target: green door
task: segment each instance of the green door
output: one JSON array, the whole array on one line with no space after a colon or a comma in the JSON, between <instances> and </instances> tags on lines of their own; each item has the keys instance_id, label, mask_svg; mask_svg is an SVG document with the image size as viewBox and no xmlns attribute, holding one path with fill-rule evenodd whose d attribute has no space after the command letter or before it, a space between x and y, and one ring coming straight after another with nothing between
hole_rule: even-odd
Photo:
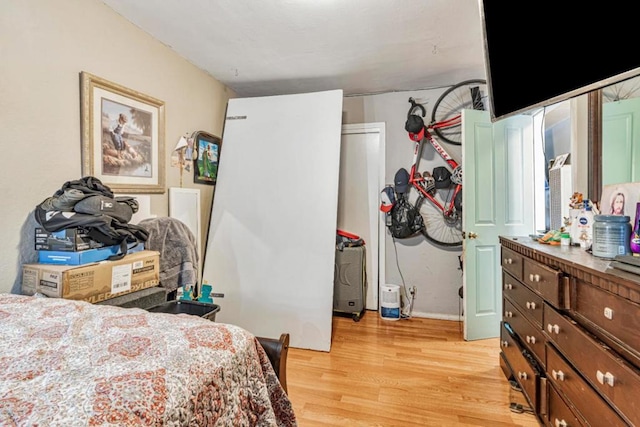
<instances>
[{"instance_id":1,"label":"green door","mask_svg":"<svg viewBox=\"0 0 640 427\"><path fill-rule=\"evenodd\" d=\"M465 340L473 340L498 337L502 311L502 280L499 235L527 236L534 231L534 166L533 121L531 116L520 115L491 123L488 112L483 111L463 110L463 227L466 237L464 241L464 273L463 277L464 335Z\"/></svg>"}]
</instances>

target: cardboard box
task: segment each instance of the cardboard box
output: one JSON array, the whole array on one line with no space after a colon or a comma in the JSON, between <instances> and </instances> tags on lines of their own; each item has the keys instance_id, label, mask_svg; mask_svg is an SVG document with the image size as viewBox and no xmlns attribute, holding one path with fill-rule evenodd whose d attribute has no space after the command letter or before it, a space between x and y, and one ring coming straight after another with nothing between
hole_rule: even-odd
<instances>
[{"instance_id":1,"label":"cardboard box","mask_svg":"<svg viewBox=\"0 0 640 427\"><path fill-rule=\"evenodd\" d=\"M22 293L29 295L38 292L51 297L58 297L77 300L82 300L94 303L143 289L159 285L159 251L144 250L136 253L129 254L117 261L106 261L78 266L68 265L40 264L23 264Z\"/></svg>"},{"instance_id":2,"label":"cardboard box","mask_svg":"<svg viewBox=\"0 0 640 427\"><path fill-rule=\"evenodd\" d=\"M87 234L87 231L81 227L65 229L57 232L49 232L39 227L35 229L35 250L66 251L80 251L104 247L105 244L92 240Z\"/></svg>"},{"instance_id":3,"label":"cardboard box","mask_svg":"<svg viewBox=\"0 0 640 427\"><path fill-rule=\"evenodd\" d=\"M47 251L41 250L38 254L38 262L48 264L71 265L80 265L107 260L110 256L121 254L120 245L114 245L101 248L73 252L67 251ZM138 252L144 249L144 243L139 243L128 249L127 254Z\"/></svg>"}]
</instances>

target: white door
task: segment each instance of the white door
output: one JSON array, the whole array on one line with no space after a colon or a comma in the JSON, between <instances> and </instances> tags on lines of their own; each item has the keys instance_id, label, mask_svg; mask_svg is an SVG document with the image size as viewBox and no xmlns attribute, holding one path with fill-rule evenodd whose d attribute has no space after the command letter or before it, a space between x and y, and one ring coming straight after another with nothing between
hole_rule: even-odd
<instances>
[{"instance_id":1,"label":"white door","mask_svg":"<svg viewBox=\"0 0 640 427\"><path fill-rule=\"evenodd\" d=\"M333 312L333 288L343 92L338 90L305 94L233 99L229 100L220 154L220 168L213 203L202 278L213 286L212 292L225 294L213 299L221 308L216 317L217 322L235 324L258 336L277 338L284 332L290 333L290 346L325 351L330 350Z\"/></svg>"},{"instance_id":2,"label":"white door","mask_svg":"<svg viewBox=\"0 0 640 427\"><path fill-rule=\"evenodd\" d=\"M489 113L484 111L463 110L463 227L466 237L464 241L464 273L463 277L464 335L465 340L473 340L498 337L502 315L502 280L499 235L528 236L534 229L534 193L533 189L534 167L533 120L531 116L520 115L491 123Z\"/></svg>"},{"instance_id":3,"label":"white door","mask_svg":"<svg viewBox=\"0 0 640 427\"><path fill-rule=\"evenodd\" d=\"M379 209L379 195L384 186L385 124L381 123L343 125L342 132L340 166L340 181L338 205L338 228L362 237L365 241L366 259L367 292L365 300L365 309L378 310L379 277L384 277L384 266L385 228L383 215Z\"/></svg>"}]
</instances>

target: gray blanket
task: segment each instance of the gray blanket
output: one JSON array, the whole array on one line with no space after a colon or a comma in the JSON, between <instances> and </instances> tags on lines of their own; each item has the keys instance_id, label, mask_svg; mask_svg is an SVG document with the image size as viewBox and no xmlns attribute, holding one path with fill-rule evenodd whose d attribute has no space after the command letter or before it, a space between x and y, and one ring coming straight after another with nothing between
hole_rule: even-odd
<instances>
[{"instance_id":1,"label":"gray blanket","mask_svg":"<svg viewBox=\"0 0 640 427\"><path fill-rule=\"evenodd\" d=\"M170 291L183 286L196 286L198 278L199 257L196 248L196 238L186 224L177 219L169 217L159 217L141 220L138 224L149 232L149 236L144 248L160 252L160 285Z\"/></svg>"}]
</instances>

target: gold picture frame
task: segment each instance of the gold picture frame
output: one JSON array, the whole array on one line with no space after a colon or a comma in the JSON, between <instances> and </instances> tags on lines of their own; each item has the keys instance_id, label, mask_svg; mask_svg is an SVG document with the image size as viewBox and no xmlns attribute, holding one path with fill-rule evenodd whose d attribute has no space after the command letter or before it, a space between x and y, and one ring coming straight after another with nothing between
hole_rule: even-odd
<instances>
[{"instance_id":1,"label":"gold picture frame","mask_svg":"<svg viewBox=\"0 0 640 427\"><path fill-rule=\"evenodd\" d=\"M164 102L86 72L81 72L82 166L82 176L92 176L97 178L115 192L136 193L165 193L165 141Z\"/></svg>"}]
</instances>

